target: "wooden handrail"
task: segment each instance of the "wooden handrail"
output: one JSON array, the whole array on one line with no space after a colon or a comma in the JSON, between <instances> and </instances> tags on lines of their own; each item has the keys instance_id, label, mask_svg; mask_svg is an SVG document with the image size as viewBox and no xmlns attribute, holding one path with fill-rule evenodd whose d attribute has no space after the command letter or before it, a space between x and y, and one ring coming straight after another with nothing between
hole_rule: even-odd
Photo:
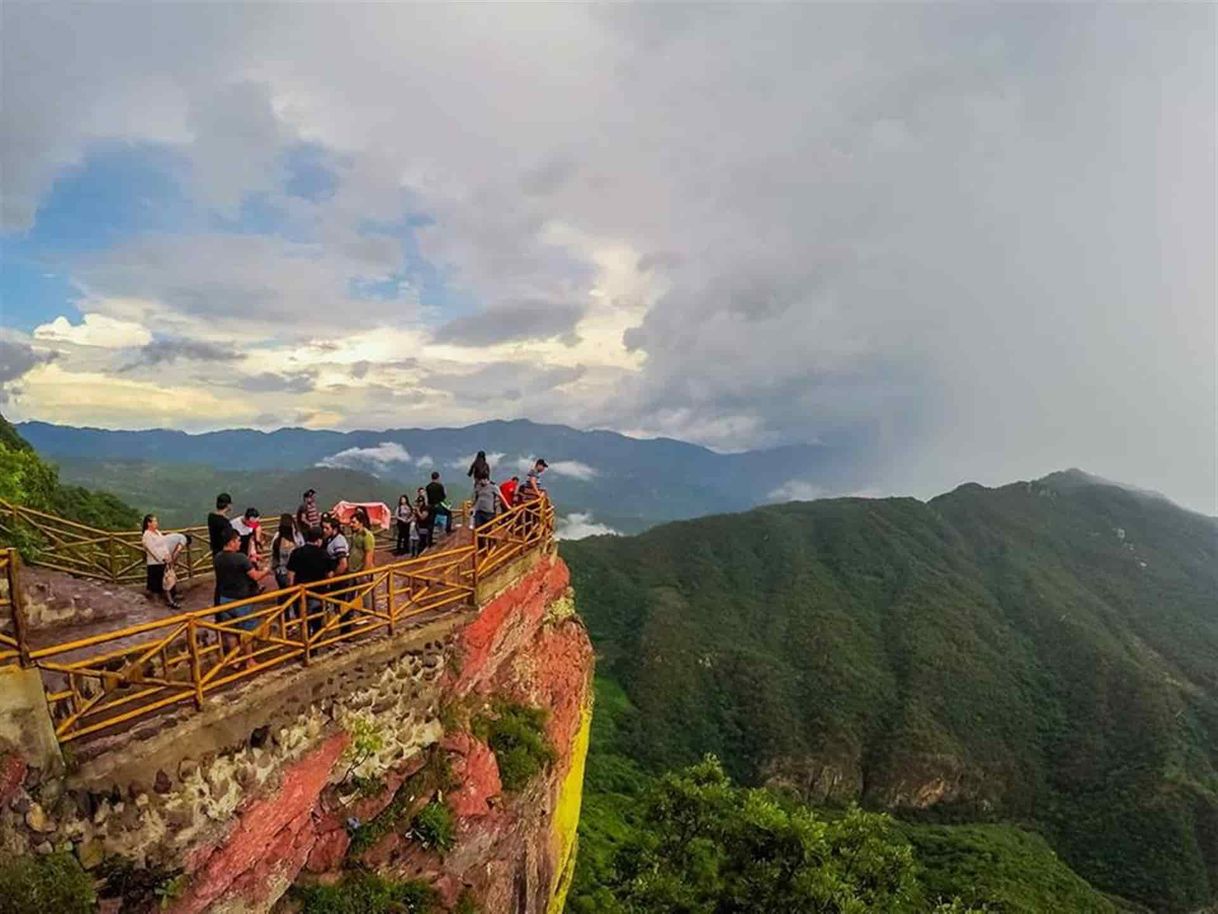
<instances>
[{"instance_id":1,"label":"wooden handrail","mask_svg":"<svg viewBox=\"0 0 1218 914\"><path fill-rule=\"evenodd\" d=\"M60 743L105 731L186 701L201 708L210 694L290 662L309 663L317 654L339 644L378 634L392 634L402 622L423 614L476 605L478 580L513 559L553 542L554 511L546 497L521 503L474 531L474 542L310 584L284 588L207 609L189 611L95 635L27 650L20 608L17 550L0 551L0 580L8 580L7 597L0 597L0 610L13 626L13 638L0 630L0 663L17 662L39 668Z\"/></svg>"},{"instance_id":2,"label":"wooden handrail","mask_svg":"<svg viewBox=\"0 0 1218 914\"><path fill-rule=\"evenodd\" d=\"M16 534L20 528L42 540L30 563L83 577L119 584L140 583L144 578L144 552L141 532L129 530L104 530L21 505L0 499L0 530ZM163 532L189 534L191 540L175 565L180 577L188 579L211 572L211 556L207 549L198 546L208 533L206 525L163 530ZM454 513L454 520L463 524L471 514L468 503L463 503ZM378 530L373 533L383 541L392 534Z\"/></svg>"}]
</instances>

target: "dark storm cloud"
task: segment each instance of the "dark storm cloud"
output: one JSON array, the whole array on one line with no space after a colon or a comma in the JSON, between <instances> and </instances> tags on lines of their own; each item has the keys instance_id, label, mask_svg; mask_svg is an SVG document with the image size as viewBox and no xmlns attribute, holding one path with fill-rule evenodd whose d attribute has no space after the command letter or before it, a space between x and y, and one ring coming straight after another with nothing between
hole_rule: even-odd
<instances>
[{"instance_id":1,"label":"dark storm cloud","mask_svg":"<svg viewBox=\"0 0 1218 914\"><path fill-rule=\"evenodd\" d=\"M160 338L152 341L139 350L135 361L121 369L127 371L140 367L169 364L182 360L225 362L234 361L242 357L233 347L202 340L194 340L179 338Z\"/></svg>"},{"instance_id":2,"label":"dark storm cloud","mask_svg":"<svg viewBox=\"0 0 1218 914\"><path fill-rule=\"evenodd\" d=\"M38 365L49 363L57 357L56 352L40 352L35 350L28 344L14 340L0 339L0 403L8 402L10 395L19 392L18 383L22 377Z\"/></svg>"},{"instance_id":3,"label":"dark storm cloud","mask_svg":"<svg viewBox=\"0 0 1218 914\"><path fill-rule=\"evenodd\" d=\"M438 330L435 338L437 342L473 346L481 346L519 340L536 340L567 337L574 333L574 329L587 310L586 306L556 303L540 300L518 300L499 305L480 313L461 317L447 323Z\"/></svg>"}]
</instances>

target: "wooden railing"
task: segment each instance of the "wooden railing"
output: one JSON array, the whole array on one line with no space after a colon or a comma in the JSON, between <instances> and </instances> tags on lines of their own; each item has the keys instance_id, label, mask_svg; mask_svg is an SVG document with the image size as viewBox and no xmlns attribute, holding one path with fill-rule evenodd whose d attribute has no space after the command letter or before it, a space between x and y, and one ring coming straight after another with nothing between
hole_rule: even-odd
<instances>
[{"instance_id":1,"label":"wooden railing","mask_svg":"<svg viewBox=\"0 0 1218 914\"><path fill-rule=\"evenodd\" d=\"M144 583L146 562L141 532L104 530L5 501L0 499L0 532L13 539L20 536L32 543L34 554L30 557L31 563L80 576L116 584ZM188 539L174 566L180 580L213 573L206 525L161 531L188 534ZM279 515L267 515L263 547L269 550ZM454 509L454 524L464 524L469 516L469 502ZM394 530L374 530L379 543L384 544L393 540Z\"/></svg>"},{"instance_id":2,"label":"wooden railing","mask_svg":"<svg viewBox=\"0 0 1218 914\"><path fill-rule=\"evenodd\" d=\"M31 542L34 553L31 557L32 563L80 576L119 584L144 582L146 561L141 532L103 530L23 506L0 500L0 532L12 538L23 537ZM211 573L211 555L208 551L207 527L191 527L166 532L186 533L190 537L175 566L178 576L183 579Z\"/></svg>"},{"instance_id":3,"label":"wooden railing","mask_svg":"<svg viewBox=\"0 0 1218 914\"><path fill-rule=\"evenodd\" d=\"M23 595L18 582L20 562L20 555L15 548L0 550L0 665L18 662L24 665L29 665L26 637L26 617L22 601Z\"/></svg>"},{"instance_id":4,"label":"wooden railing","mask_svg":"<svg viewBox=\"0 0 1218 914\"><path fill-rule=\"evenodd\" d=\"M57 735L62 743L115 728L184 702L201 708L210 694L290 663L308 664L315 656L341 644L392 633L415 616L474 606L478 581L511 560L553 542L554 512L548 499L541 498L519 505L476 530L473 544L430 551L419 557L312 584L285 588L204 610L187 612L81 639L28 650L19 636L0 643L0 662L31 664L40 669ZM10 594L19 592L14 578L10 580Z\"/></svg>"}]
</instances>

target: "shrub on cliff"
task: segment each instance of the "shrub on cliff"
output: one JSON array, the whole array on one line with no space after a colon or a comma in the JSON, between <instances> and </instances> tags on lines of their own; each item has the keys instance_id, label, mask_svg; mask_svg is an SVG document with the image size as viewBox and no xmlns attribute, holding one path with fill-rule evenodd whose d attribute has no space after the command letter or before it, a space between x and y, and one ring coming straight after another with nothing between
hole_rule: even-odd
<instances>
[{"instance_id":1,"label":"shrub on cliff","mask_svg":"<svg viewBox=\"0 0 1218 914\"><path fill-rule=\"evenodd\" d=\"M92 914L94 907L94 892L91 880L71 854L57 853L44 856L21 856L0 862L0 914L29 914L34 911L48 914Z\"/></svg>"},{"instance_id":2,"label":"shrub on cliff","mask_svg":"<svg viewBox=\"0 0 1218 914\"><path fill-rule=\"evenodd\" d=\"M415 881L394 882L367 871L358 871L346 876L335 885L298 887L293 890L302 905L300 914L431 914L439 910L436 893L424 883Z\"/></svg>"},{"instance_id":3,"label":"shrub on cliff","mask_svg":"<svg viewBox=\"0 0 1218 914\"><path fill-rule=\"evenodd\" d=\"M416 838L426 847L445 852L451 849L455 840L455 823L452 811L443 801L433 799L415 816L412 826L412 831Z\"/></svg>"},{"instance_id":4,"label":"shrub on cliff","mask_svg":"<svg viewBox=\"0 0 1218 914\"><path fill-rule=\"evenodd\" d=\"M527 785L535 775L542 771L556 759L556 753L545 733L546 714L543 710L513 703L497 702L489 713L478 717L473 723L473 733L490 746L496 757L502 786L506 791L518 791Z\"/></svg>"}]
</instances>

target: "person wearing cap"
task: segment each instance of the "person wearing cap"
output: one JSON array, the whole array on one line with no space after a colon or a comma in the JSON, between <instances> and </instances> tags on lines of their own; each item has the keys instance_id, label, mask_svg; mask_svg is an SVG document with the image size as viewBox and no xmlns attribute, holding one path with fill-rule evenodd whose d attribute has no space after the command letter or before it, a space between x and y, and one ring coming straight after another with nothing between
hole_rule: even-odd
<instances>
[{"instance_id":1,"label":"person wearing cap","mask_svg":"<svg viewBox=\"0 0 1218 914\"><path fill-rule=\"evenodd\" d=\"M520 502L539 497L545 492L540 485L541 474L548 468L548 464L543 458L538 458L528 473L525 480L515 492L515 501Z\"/></svg>"},{"instance_id":2,"label":"person wearing cap","mask_svg":"<svg viewBox=\"0 0 1218 914\"><path fill-rule=\"evenodd\" d=\"M296 518L298 529L311 529L321 525L321 514L316 503L316 491L311 488L302 494L302 502L296 511Z\"/></svg>"}]
</instances>

